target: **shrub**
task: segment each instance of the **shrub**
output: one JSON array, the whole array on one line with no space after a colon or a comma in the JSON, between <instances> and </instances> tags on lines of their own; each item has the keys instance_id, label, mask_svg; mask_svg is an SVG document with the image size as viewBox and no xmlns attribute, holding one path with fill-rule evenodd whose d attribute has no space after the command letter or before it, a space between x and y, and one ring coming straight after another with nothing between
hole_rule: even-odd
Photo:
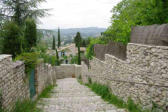
<instances>
[{"instance_id":1,"label":"shrub","mask_svg":"<svg viewBox=\"0 0 168 112\"><path fill-rule=\"evenodd\" d=\"M15 57L19 54L21 53L22 49L23 41L23 37L20 35L22 34L21 30L18 25L13 22L9 22L5 24L2 30L3 44L3 48L2 53L7 54L12 54L13 57Z\"/></svg>"},{"instance_id":2,"label":"shrub","mask_svg":"<svg viewBox=\"0 0 168 112\"><path fill-rule=\"evenodd\" d=\"M94 55L94 45L97 44L105 44L106 42L101 40L100 38L93 38L95 39L91 39L90 43L87 48L86 51L86 58L88 59L92 59Z\"/></svg>"},{"instance_id":3,"label":"shrub","mask_svg":"<svg viewBox=\"0 0 168 112\"><path fill-rule=\"evenodd\" d=\"M41 58L45 61L43 62L46 63L53 65L51 66L54 66L56 65L56 57L55 56L45 55L47 54L42 54L40 58Z\"/></svg>"},{"instance_id":4,"label":"shrub","mask_svg":"<svg viewBox=\"0 0 168 112\"><path fill-rule=\"evenodd\" d=\"M35 67L38 63L38 56L39 56L36 52L32 52L30 53L23 53L15 58L15 60L19 60L24 61L25 65L25 70L26 74L29 74L30 71L35 68Z\"/></svg>"}]
</instances>

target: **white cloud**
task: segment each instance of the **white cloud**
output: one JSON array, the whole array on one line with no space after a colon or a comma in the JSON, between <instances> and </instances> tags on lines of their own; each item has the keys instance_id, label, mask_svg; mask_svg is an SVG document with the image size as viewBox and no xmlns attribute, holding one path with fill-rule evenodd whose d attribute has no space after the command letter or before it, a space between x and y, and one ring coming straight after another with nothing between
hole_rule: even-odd
<instances>
[{"instance_id":1,"label":"white cloud","mask_svg":"<svg viewBox=\"0 0 168 112\"><path fill-rule=\"evenodd\" d=\"M52 9L49 13L52 15L41 19L42 24L39 25L40 28L51 29L57 28L58 26L62 28L67 28L86 27L108 27L110 24L111 12L110 12L113 7L119 2L122 0L119 0L78 0L47 0L47 3L43 3L41 6L41 8L47 8Z\"/></svg>"}]
</instances>

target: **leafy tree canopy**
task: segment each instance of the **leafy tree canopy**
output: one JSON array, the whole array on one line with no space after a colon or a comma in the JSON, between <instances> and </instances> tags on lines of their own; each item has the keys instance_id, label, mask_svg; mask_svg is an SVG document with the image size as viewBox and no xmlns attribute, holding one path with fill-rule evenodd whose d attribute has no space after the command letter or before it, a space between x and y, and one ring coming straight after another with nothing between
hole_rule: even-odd
<instances>
[{"instance_id":1,"label":"leafy tree canopy","mask_svg":"<svg viewBox=\"0 0 168 112\"><path fill-rule=\"evenodd\" d=\"M112 40L118 42L128 43L129 41L130 34L131 30L131 27L139 25L146 25L159 24L168 23L168 1L166 0L122 0L118 5L114 7L112 11L113 15L112 14L111 22L112 24L104 34L104 40Z\"/></svg>"},{"instance_id":2,"label":"leafy tree canopy","mask_svg":"<svg viewBox=\"0 0 168 112\"><path fill-rule=\"evenodd\" d=\"M20 25L22 25L27 18L32 18L36 20L39 18L37 17L42 17L46 15L47 13L46 14L47 9L38 9L38 5L42 2L46 1L44 0L1 0L0 3L0 18L2 19L1 24L2 24L4 20L13 20L19 24Z\"/></svg>"}]
</instances>

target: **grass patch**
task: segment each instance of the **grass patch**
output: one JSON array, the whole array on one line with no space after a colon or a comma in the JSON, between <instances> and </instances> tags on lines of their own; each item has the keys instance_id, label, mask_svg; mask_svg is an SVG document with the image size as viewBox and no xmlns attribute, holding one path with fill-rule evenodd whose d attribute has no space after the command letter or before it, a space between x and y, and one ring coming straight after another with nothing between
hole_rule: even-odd
<instances>
[{"instance_id":1,"label":"grass patch","mask_svg":"<svg viewBox=\"0 0 168 112\"><path fill-rule=\"evenodd\" d=\"M36 107L36 101L26 100L22 101L20 101L16 102L15 108L13 112L41 112L41 110L37 108Z\"/></svg>"},{"instance_id":2,"label":"grass patch","mask_svg":"<svg viewBox=\"0 0 168 112\"><path fill-rule=\"evenodd\" d=\"M15 108L13 112L42 112L42 110L41 110L36 107L37 103L40 98L47 98L51 96L49 94L54 87L54 85L49 85L49 86L45 88L35 101L29 100L20 101L16 102L16 104Z\"/></svg>"},{"instance_id":3,"label":"grass patch","mask_svg":"<svg viewBox=\"0 0 168 112\"><path fill-rule=\"evenodd\" d=\"M155 105L152 106L154 107L150 110L146 110L142 109L142 107L137 104L135 104L133 100L130 98L129 97L126 103L123 99L122 99L115 95L111 93L109 87L105 85L102 85L97 83L93 83L91 79L92 78L88 78L88 82L90 83L86 84L85 85L87 86L98 95L102 97L102 99L103 99L111 104L115 105L116 107L126 109L130 112L167 112L166 110L162 109ZM83 84L82 80L78 79L79 83L82 84Z\"/></svg>"},{"instance_id":4,"label":"grass patch","mask_svg":"<svg viewBox=\"0 0 168 112\"><path fill-rule=\"evenodd\" d=\"M112 94L110 92L109 88L107 86L95 83L90 83L92 84L87 84L88 87L91 88L92 92L93 91L98 95L102 97L103 100L104 98L104 100L109 102L110 103L115 105L116 107L121 108L125 108L126 106L126 104L123 100Z\"/></svg>"},{"instance_id":5,"label":"grass patch","mask_svg":"<svg viewBox=\"0 0 168 112\"><path fill-rule=\"evenodd\" d=\"M38 97L38 99L43 98L49 98L50 96L50 94L49 94L54 87L54 85L48 85L50 86L46 87Z\"/></svg>"}]
</instances>

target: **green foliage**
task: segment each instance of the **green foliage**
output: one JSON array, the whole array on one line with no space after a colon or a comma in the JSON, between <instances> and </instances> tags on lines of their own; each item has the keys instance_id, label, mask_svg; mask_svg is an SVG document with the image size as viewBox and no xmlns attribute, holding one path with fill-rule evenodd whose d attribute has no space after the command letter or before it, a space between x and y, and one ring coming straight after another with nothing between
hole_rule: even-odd
<instances>
[{"instance_id":1,"label":"green foliage","mask_svg":"<svg viewBox=\"0 0 168 112\"><path fill-rule=\"evenodd\" d=\"M82 38L81 43L81 47L87 47L89 44L92 37L87 37L89 38Z\"/></svg>"},{"instance_id":2,"label":"green foliage","mask_svg":"<svg viewBox=\"0 0 168 112\"><path fill-rule=\"evenodd\" d=\"M54 87L54 85L50 85L46 87L38 97L38 99L43 98L49 98L50 96L50 94L49 94Z\"/></svg>"},{"instance_id":3,"label":"green foliage","mask_svg":"<svg viewBox=\"0 0 168 112\"><path fill-rule=\"evenodd\" d=\"M47 43L46 45L45 41L39 41L41 42L37 43L36 47L33 47L32 51L35 52L39 52L40 56L41 54L45 54L48 48Z\"/></svg>"},{"instance_id":4,"label":"green foliage","mask_svg":"<svg viewBox=\"0 0 168 112\"><path fill-rule=\"evenodd\" d=\"M21 53L22 49L23 37L21 35L22 33L19 27L18 26L18 25L13 22L8 22L7 24L6 22L2 30L3 44L3 46L2 53L7 54L12 54L13 57L17 57L16 56Z\"/></svg>"},{"instance_id":5,"label":"green foliage","mask_svg":"<svg viewBox=\"0 0 168 112\"><path fill-rule=\"evenodd\" d=\"M34 46L36 46L37 40L37 32L36 25L34 21L35 20L30 19L26 19L25 26L26 27L25 30L24 35L25 35L26 49L28 49L28 51Z\"/></svg>"},{"instance_id":6,"label":"green foliage","mask_svg":"<svg viewBox=\"0 0 168 112\"><path fill-rule=\"evenodd\" d=\"M70 56L71 59L70 64L77 64L78 62L78 56Z\"/></svg>"},{"instance_id":7,"label":"green foliage","mask_svg":"<svg viewBox=\"0 0 168 112\"><path fill-rule=\"evenodd\" d=\"M78 65L81 65L81 57L80 46L78 46Z\"/></svg>"},{"instance_id":8,"label":"green foliage","mask_svg":"<svg viewBox=\"0 0 168 112\"><path fill-rule=\"evenodd\" d=\"M74 44L75 42L76 47L81 46L82 36L81 38L80 32L77 32L77 33L74 39Z\"/></svg>"},{"instance_id":9,"label":"green foliage","mask_svg":"<svg viewBox=\"0 0 168 112\"><path fill-rule=\"evenodd\" d=\"M36 107L36 102L34 102L30 100L26 100L22 101L17 101L15 107L15 108L13 112L41 112L41 110L37 108Z\"/></svg>"},{"instance_id":10,"label":"green foliage","mask_svg":"<svg viewBox=\"0 0 168 112\"><path fill-rule=\"evenodd\" d=\"M130 98L128 98L127 105L128 110L131 112L143 112L142 109L143 108L139 108L141 107L134 103L134 101Z\"/></svg>"},{"instance_id":11,"label":"green foliage","mask_svg":"<svg viewBox=\"0 0 168 112\"><path fill-rule=\"evenodd\" d=\"M55 50L56 49L55 42L55 37L53 35L53 40L52 49Z\"/></svg>"},{"instance_id":12,"label":"green foliage","mask_svg":"<svg viewBox=\"0 0 168 112\"><path fill-rule=\"evenodd\" d=\"M3 6L0 9L0 15L1 15L0 17L3 21L8 20L14 20L19 26L23 25L26 19L28 18L32 18L37 20L39 16L40 17L44 17L46 15L46 11L49 11L45 9L38 9L38 5L46 0L1 0L0 3ZM1 20L0 22L1 24Z\"/></svg>"},{"instance_id":13,"label":"green foliage","mask_svg":"<svg viewBox=\"0 0 168 112\"><path fill-rule=\"evenodd\" d=\"M104 35L103 39L107 41L111 40L117 42L121 42L125 44L127 44L130 40L129 36L130 38L131 27L133 26L142 25L146 25L159 24L168 23L168 7L167 3L168 3L166 0L123 0L113 8L112 13L113 11L112 20L112 24L107 30L104 34Z\"/></svg>"},{"instance_id":14,"label":"green foliage","mask_svg":"<svg viewBox=\"0 0 168 112\"><path fill-rule=\"evenodd\" d=\"M86 51L86 55L87 59L92 59L94 55L94 45L97 44L105 44L106 42L99 39L101 38L92 38L90 41L90 43L87 48Z\"/></svg>"},{"instance_id":15,"label":"green foliage","mask_svg":"<svg viewBox=\"0 0 168 112\"><path fill-rule=\"evenodd\" d=\"M50 96L50 94L49 94L54 87L54 85L50 85L46 87L38 97L35 101L27 100L21 101L17 101L15 107L15 108L13 112L42 112L42 110L38 109L36 106L37 103L40 98L49 98Z\"/></svg>"},{"instance_id":16,"label":"green foliage","mask_svg":"<svg viewBox=\"0 0 168 112\"><path fill-rule=\"evenodd\" d=\"M60 29L58 27L58 49L61 45L61 40L60 37L61 39L60 34Z\"/></svg>"},{"instance_id":17,"label":"green foliage","mask_svg":"<svg viewBox=\"0 0 168 112\"><path fill-rule=\"evenodd\" d=\"M160 112L164 111L163 109L159 108L157 107L159 106L153 105L153 106L152 110L146 110L141 108L143 107L141 107L137 104L135 104L133 100L130 98L128 98L127 102L126 102L117 96L111 93L109 87L105 85L103 85L96 83L92 83L91 79L89 77L88 79L89 83L85 85L92 89L92 91L93 91L98 95L102 97L103 99L111 104L112 104L119 108L123 108L128 110L130 112L158 112L162 111ZM79 83L82 84L83 84L81 80L82 79L78 79Z\"/></svg>"},{"instance_id":18,"label":"green foliage","mask_svg":"<svg viewBox=\"0 0 168 112\"><path fill-rule=\"evenodd\" d=\"M59 66L60 65L60 61L59 58L58 58L55 56L53 56L42 53L39 58L41 58L45 61L43 62L46 63L53 65L51 66Z\"/></svg>"},{"instance_id":19,"label":"green foliage","mask_svg":"<svg viewBox=\"0 0 168 112\"><path fill-rule=\"evenodd\" d=\"M3 40L1 36L0 38L0 55L2 53L3 45Z\"/></svg>"},{"instance_id":20,"label":"green foliage","mask_svg":"<svg viewBox=\"0 0 168 112\"><path fill-rule=\"evenodd\" d=\"M92 80L89 76L88 80L89 84L92 84Z\"/></svg>"},{"instance_id":21,"label":"green foliage","mask_svg":"<svg viewBox=\"0 0 168 112\"><path fill-rule=\"evenodd\" d=\"M80 74L78 78L80 81L82 78L82 76Z\"/></svg>"},{"instance_id":22,"label":"green foliage","mask_svg":"<svg viewBox=\"0 0 168 112\"><path fill-rule=\"evenodd\" d=\"M106 85L102 85L97 83L89 83L88 86L89 87L97 94L101 96L104 100L109 102L110 103L115 105L116 106L120 108L126 108L126 103L124 101L113 94L111 94L109 89Z\"/></svg>"},{"instance_id":23,"label":"green foliage","mask_svg":"<svg viewBox=\"0 0 168 112\"><path fill-rule=\"evenodd\" d=\"M31 52L29 53L23 53L15 58L15 60L19 60L24 61L25 67L25 72L28 74L31 70L35 68L35 67L38 63L38 60L39 54L38 54L35 52Z\"/></svg>"},{"instance_id":24,"label":"green foliage","mask_svg":"<svg viewBox=\"0 0 168 112\"><path fill-rule=\"evenodd\" d=\"M56 50L56 66L59 66L60 64L59 55L57 49Z\"/></svg>"},{"instance_id":25,"label":"green foliage","mask_svg":"<svg viewBox=\"0 0 168 112\"><path fill-rule=\"evenodd\" d=\"M81 32L77 32L76 37L75 35L74 41L78 49L78 64L81 65L81 59L80 52L81 54L80 50L82 39L80 33Z\"/></svg>"}]
</instances>

